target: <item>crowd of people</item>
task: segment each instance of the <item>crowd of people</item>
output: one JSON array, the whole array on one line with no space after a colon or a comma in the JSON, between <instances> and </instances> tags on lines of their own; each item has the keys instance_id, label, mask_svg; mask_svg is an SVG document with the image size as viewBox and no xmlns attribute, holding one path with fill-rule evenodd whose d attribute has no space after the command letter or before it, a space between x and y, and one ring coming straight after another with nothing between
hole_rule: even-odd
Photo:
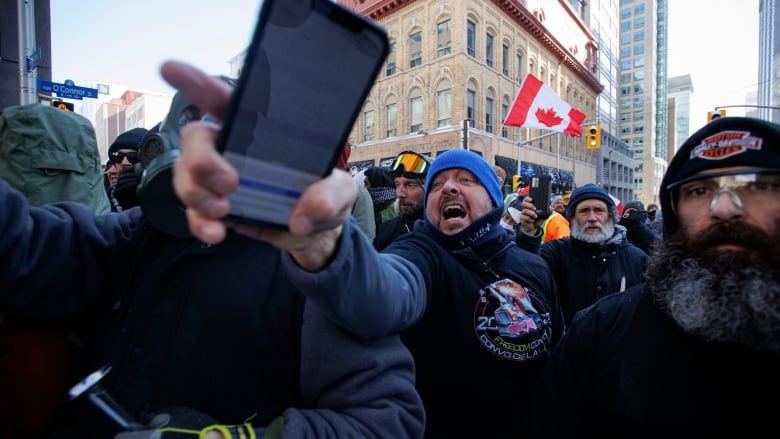
<instances>
[{"instance_id":1,"label":"crowd of people","mask_svg":"<svg viewBox=\"0 0 780 439\"><path fill-rule=\"evenodd\" d=\"M112 367L101 384L126 410L134 428L120 425L84 398L51 404L35 429L24 423L24 407L10 402L21 393L0 384L0 425L5 437L170 437L181 432L210 438L313 437L440 438L453 433L465 437L720 437L726 432L757 434L773 427L771 398L780 386L775 376L780 357L780 292L777 243L780 223L780 126L753 118L724 116L690 135L671 161L660 188L658 205L629 200L620 211L611 194L598 184L583 184L567 194L536 201L520 188L509 198L502 188L506 176L479 155L459 148L430 156L411 150L400 153L389 167L370 167L359 180L347 171L351 145L346 143L333 172L302 193L284 230L224 220L239 174L216 150L219 132L213 123L193 121L180 129L181 155L174 163L171 186L185 208L190 236L170 236L150 222L136 196L138 147L149 132L138 128L119 135L110 147L104 182L93 195L112 202L112 213L63 196L37 204L2 174L0 298L2 356L0 382L20 377L13 361L24 361L11 347L7 321L67 336L72 351L66 378L72 380L108 365ZM227 105L232 86L182 62L164 63L162 76L205 114L220 119ZM539 219L537 204L543 204L551 214ZM62 383L48 390L63 392Z\"/></svg>"}]
</instances>

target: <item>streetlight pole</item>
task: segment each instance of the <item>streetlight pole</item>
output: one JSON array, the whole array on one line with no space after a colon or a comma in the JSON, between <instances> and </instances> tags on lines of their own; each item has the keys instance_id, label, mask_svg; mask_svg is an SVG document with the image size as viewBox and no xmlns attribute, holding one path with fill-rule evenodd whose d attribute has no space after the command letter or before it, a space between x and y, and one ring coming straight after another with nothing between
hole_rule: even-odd
<instances>
[{"instance_id":1,"label":"streetlight pole","mask_svg":"<svg viewBox=\"0 0 780 439\"><path fill-rule=\"evenodd\" d=\"M20 104L38 103L37 94L37 58L35 32L35 9L33 0L18 0L18 32L19 80Z\"/></svg>"}]
</instances>

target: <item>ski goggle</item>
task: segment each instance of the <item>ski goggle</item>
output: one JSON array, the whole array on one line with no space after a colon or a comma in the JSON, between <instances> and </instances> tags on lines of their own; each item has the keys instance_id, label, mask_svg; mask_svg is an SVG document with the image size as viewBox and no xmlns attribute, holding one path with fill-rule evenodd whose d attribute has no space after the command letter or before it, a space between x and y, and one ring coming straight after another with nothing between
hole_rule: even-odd
<instances>
[{"instance_id":1,"label":"ski goggle","mask_svg":"<svg viewBox=\"0 0 780 439\"><path fill-rule=\"evenodd\" d=\"M775 204L780 197L780 171L769 169L753 169L729 174L705 174L696 176L668 186L672 196L672 206L675 212L683 204L699 209L705 209L714 210L719 202L721 194L725 193L729 194L732 203L739 209L769 205Z\"/></svg>"},{"instance_id":2,"label":"ski goggle","mask_svg":"<svg viewBox=\"0 0 780 439\"><path fill-rule=\"evenodd\" d=\"M410 174L417 177L424 177L426 174L430 165L426 157L411 151L404 151L398 155L391 168L392 173L396 176L403 174Z\"/></svg>"},{"instance_id":3,"label":"ski goggle","mask_svg":"<svg viewBox=\"0 0 780 439\"><path fill-rule=\"evenodd\" d=\"M116 151L111 154L111 162L118 164L122 163L123 159L126 157L130 164L135 164L139 162L139 155L137 151L124 152L120 151Z\"/></svg>"}]
</instances>

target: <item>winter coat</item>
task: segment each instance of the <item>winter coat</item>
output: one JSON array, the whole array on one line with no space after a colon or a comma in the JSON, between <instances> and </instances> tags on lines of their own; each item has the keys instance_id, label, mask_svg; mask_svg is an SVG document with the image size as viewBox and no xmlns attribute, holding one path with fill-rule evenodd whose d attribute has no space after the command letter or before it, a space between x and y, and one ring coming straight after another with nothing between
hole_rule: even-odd
<instances>
[{"instance_id":1,"label":"winter coat","mask_svg":"<svg viewBox=\"0 0 780 439\"><path fill-rule=\"evenodd\" d=\"M325 270L315 273L303 271L285 254L284 266L294 283L325 312L363 336L370 337L404 329L402 337L414 356L417 367L417 385L426 408L427 420L426 437L437 438L456 432L458 437L483 437L489 432L492 437L520 437L529 411L526 406L534 403L525 397L531 393L548 353L564 329L550 270L540 257L516 247L508 234L483 251L493 256L485 259L479 257L469 248L449 251L422 230L424 222L417 221L413 232L402 235L380 253L376 252L352 221L346 222L336 257Z\"/></svg>"},{"instance_id":2,"label":"winter coat","mask_svg":"<svg viewBox=\"0 0 780 439\"><path fill-rule=\"evenodd\" d=\"M185 406L206 414L225 424L239 424L249 420L261 435L264 427L278 417L283 417L284 437L420 437L424 423L423 408L414 387L413 360L397 336L365 340L351 335L323 316L291 283L280 266L280 252L269 245L232 233L222 244L211 246L190 238L173 238L151 229L138 208L95 216L86 207L69 202L30 209L23 197L0 180L0 228L3 238L0 242L0 310L20 319L73 325L86 335L87 365L83 375L107 364L113 367L101 384L137 419L173 406ZM112 437L120 428L83 397L67 405L60 437Z\"/></svg>"},{"instance_id":3,"label":"winter coat","mask_svg":"<svg viewBox=\"0 0 780 439\"><path fill-rule=\"evenodd\" d=\"M676 323L656 307L646 285L641 284L622 293L609 296L577 314L556 348L541 379L540 394L534 400L535 424L551 438L589 437L658 438L729 437L735 433L742 437L761 437L776 428L777 404L771 402L780 390L777 372L780 368L780 354L754 351L740 346L707 342L697 336L684 333Z\"/></svg>"},{"instance_id":4,"label":"winter coat","mask_svg":"<svg viewBox=\"0 0 780 439\"><path fill-rule=\"evenodd\" d=\"M520 231L516 234L518 246L540 254L550 267L556 282L565 320L568 325L575 313L609 294L622 291L643 281L643 277L648 257L642 250L627 241L620 230L616 228L612 237L604 245L592 244L576 239L571 236L541 244L538 236L531 236Z\"/></svg>"}]
</instances>

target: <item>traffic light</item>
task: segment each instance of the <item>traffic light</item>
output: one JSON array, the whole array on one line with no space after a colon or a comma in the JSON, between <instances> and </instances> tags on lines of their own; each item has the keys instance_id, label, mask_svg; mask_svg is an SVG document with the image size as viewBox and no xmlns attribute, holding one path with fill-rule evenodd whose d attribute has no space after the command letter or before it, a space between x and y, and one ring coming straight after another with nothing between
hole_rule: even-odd
<instances>
[{"instance_id":1,"label":"traffic light","mask_svg":"<svg viewBox=\"0 0 780 439\"><path fill-rule=\"evenodd\" d=\"M596 124L594 125L590 125L587 129L586 136L587 134L587 149L596 149L600 148L601 142L601 129L600 125Z\"/></svg>"},{"instance_id":2,"label":"traffic light","mask_svg":"<svg viewBox=\"0 0 780 439\"><path fill-rule=\"evenodd\" d=\"M515 175L513 176L512 177L512 192L516 192L518 187L519 187L521 180L520 176L519 175Z\"/></svg>"},{"instance_id":3,"label":"traffic light","mask_svg":"<svg viewBox=\"0 0 780 439\"><path fill-rule=\"evenodd\" d=\"M724 109L719 109L721 110L713 111L709 111L707 117L707 122L710 122L721 117L725 117L726 115L726 110Z\"/></svg>"},{"instance_id":4,"label":"traffic light","mask_svg":"<svg viewBox=\"0 0 780 439\"><path fill-rule=\"evenodd\" d=\"M52 100L50 104L53 107L64 110L70 111L74 111L74 105L75 104L62 101L56 101Z\"/></svg>"}]
</instances>

